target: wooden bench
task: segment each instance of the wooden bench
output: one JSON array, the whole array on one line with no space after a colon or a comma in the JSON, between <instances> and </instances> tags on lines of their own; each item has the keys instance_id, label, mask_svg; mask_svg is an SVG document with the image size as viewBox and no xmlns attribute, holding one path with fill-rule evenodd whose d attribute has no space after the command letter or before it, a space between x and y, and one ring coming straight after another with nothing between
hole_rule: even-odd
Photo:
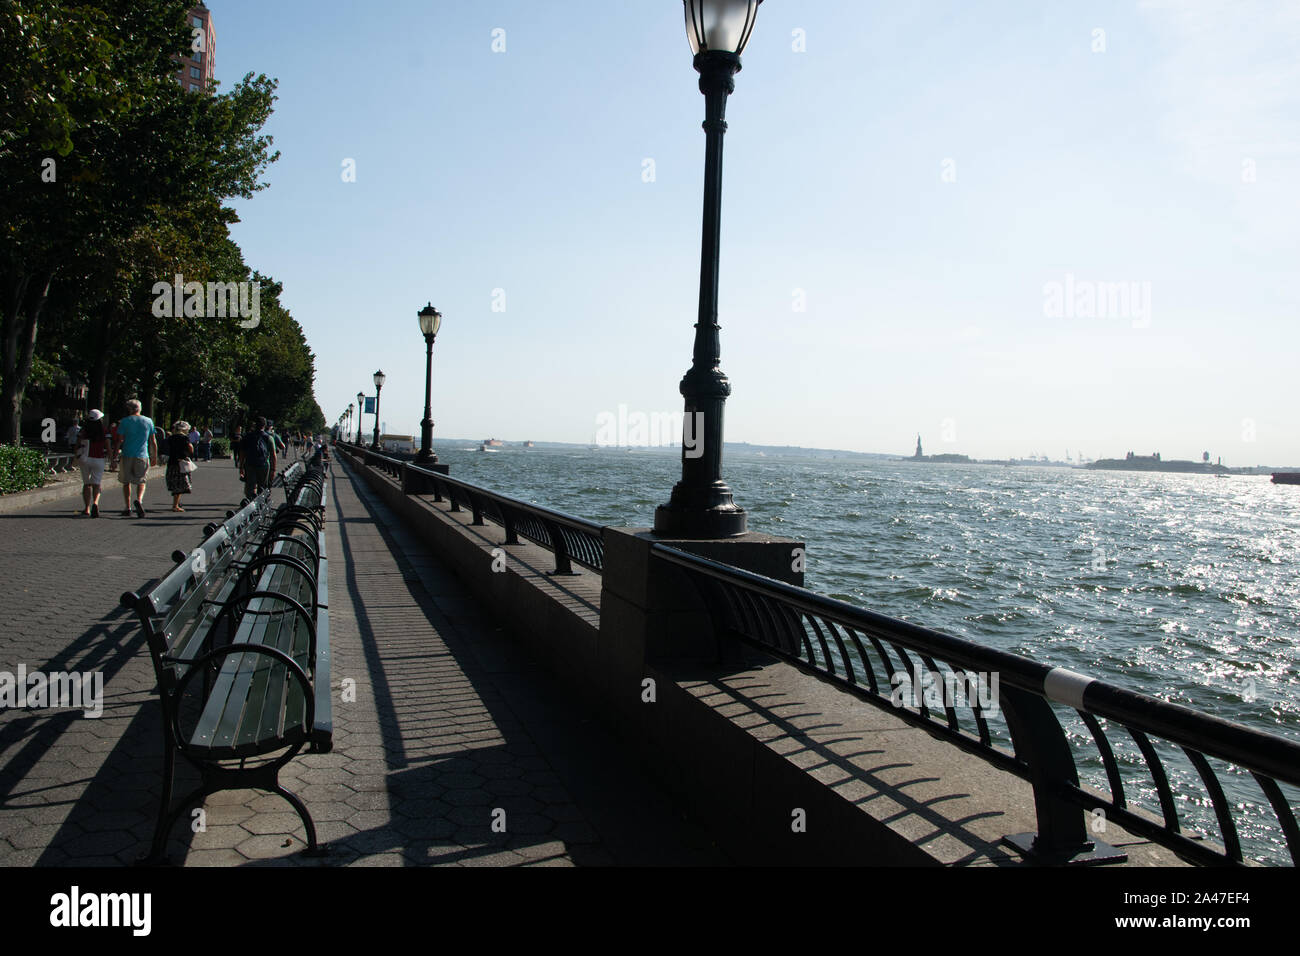
<instances>
[{"instance_id":1,"label":"wooden bench","mask_svg":"<svg viewBox=\"0 0 1300 956\"><path fill-rule=\"evenodd\" d=\"M138 614L154 663L163 712L164 786L151 850L143 862L163 862L169 832L186 808L219 790L252 788L280 794L292 805L304 824L308 855L325 853L305 804L278 783L278 771L303 750L322 753L332 749L332 713L328 616L328 570L323 529L289 506L273 507L270 489L219 525L161 581L143 594L125 593L120 602ZM200 773L202 784L172 807L176 754L184 756Z\"/></svg>"}]
</instances>

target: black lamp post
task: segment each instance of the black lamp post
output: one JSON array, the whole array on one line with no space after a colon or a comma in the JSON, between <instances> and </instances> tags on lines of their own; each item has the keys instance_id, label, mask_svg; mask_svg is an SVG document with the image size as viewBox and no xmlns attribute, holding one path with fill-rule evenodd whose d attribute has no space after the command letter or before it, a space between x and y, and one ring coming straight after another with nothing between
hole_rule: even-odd
<instances>
[{"instance_id":1,"label":"black lamp post","mask_svg":"<svg viewBox=\"0 0 1300 956\"><path fill-rule=\"evenodd\" d=\"M432 452L431 437L433 422L431 416L431 356L433 344L440 327L442 316L430 303L418 313L419 325L426 342L426 370L425 409L424 418L421 423L421 448L416 460L419 465L437 464L437 456Z\"/></svg>"},{"instance_id":2,"label":"black lamp post","mask_svg":"<svg viewBox=\"0 0 1300 956\"><path fill-rule=\"evenodd\" d=\"M362 434L364 410L364 393L360 391L357 395L357 423L355 441L358 446L362 446Z\"/></svg>"},{"instance_id":3,"label":"black lamp post","mask_svg":"<svg viewBox=\"0 0 1300 956\"><path fill-rule=\"evenodd\" d=\"M347 408L346 419L345 434L350 434L352 429L354 410L354 406L351 402Z\"/></svg>"},{"instance_id":4,"label":"black lamp post","mask_svg":"<svg viewBox=\"0 0 1300 956\"><path fill-rule=\"evenodd\" d=\"M702 93L706 99L706 153L699 300L692 364L680 383L687 424L692 430L697 446L689 450L683 435L682 478L674 487L669 502L656 510L654 531L661 536L706 539L732 537L746 532L746 514L733 500L731 490L721 477L724 405L732 387L720 367L720 328L717 322L723 140L727 125L725 121L726 98L734 89L734 76L741 68L740 55L751 34L760 0L684 0L687 30Z\"/></svg>"},{"instance_id":5,"label":"black lamp post","mask_svg":"<svg viewBox=\"0 0 1300 956\"><path fill-rule=\"evenodd\" d=\"M386 378L381 369L374 374L373 379L376 389L375 416L374 436L372 448L376 452L380 450L380 394Z\"/></svg>"}]
</instances>

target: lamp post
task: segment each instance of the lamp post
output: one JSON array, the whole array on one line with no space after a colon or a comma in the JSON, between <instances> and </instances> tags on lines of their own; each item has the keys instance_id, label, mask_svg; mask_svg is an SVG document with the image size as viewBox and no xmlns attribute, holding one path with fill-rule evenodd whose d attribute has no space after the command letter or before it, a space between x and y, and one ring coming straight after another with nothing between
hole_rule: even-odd
<instances>
[{"instance_id":1,"label":"lamp post","mask_svg":"<svg viewBox=\"0 0 1300 956\"><path fill-rule=\"evenodd\" d=\"M345 432L350 434L352 429L354 410L354 406L351 402L347 409L346 416L347 424L345 427Z\"/></svg>"},{"instance_id":2,"label":"lamp post","mask_svg":"<svg viewBox=\"0 0 1300 956\"><path fill-rule=\"evenodd\" d=\"M431 437L433 422L431 416L431 356L433 344L440 327L442 316L430 303L417 313L420 328L426 342L426 378L424 418L421 423L421 448L416 460L419 465L437 464L437 456L432 452Z\"/></svg>"},{"instance_id":3,"label":"lamp post","mask_svg":"<svg viewBox=\"0 0 1300 956\"><path fill-rule=\"evenodd\" d=\"M372 449L377 452L380 450L380 394L386 378L382 370L374 372L373 381L376 388L375 417L374 435Z\"/></svg>"},{"instance_id":4,"label":"lamp post","mask_svg":"<svg viewBox=\"0 0 1300 956\"><path fill-rule=\"evenodd\" d=\"M746 513L734 503L730 489L721 476L724 405L732 387L720 367L718 296L723 138L726 130L725 111L727 97L734 89L734 75L741 70L740 55L752 31L760 0L683 0L689 41L694 55L694 67L700 73L699 87L706 100L706 150L699 295L692 364L679 385L686 404L682 454L682 479L674 486L669 502L656 509L654 531L661 536L706 539L733 537L746 532ZM688 429L696 442L692 448L685 443Z\"/></svg>"},{"instance_id":5,"label":"lamp post","mask_svg":"<svg viewBox=\"0 0 1300 956\"><path fill-rule=\"evenodd\" d=\"M364 410L364 393L360 391L357 395L357 408L358 412L357 419L356 435L355 440L358 446L362 446L362 434Z\"/></svg>"}]
</instances>

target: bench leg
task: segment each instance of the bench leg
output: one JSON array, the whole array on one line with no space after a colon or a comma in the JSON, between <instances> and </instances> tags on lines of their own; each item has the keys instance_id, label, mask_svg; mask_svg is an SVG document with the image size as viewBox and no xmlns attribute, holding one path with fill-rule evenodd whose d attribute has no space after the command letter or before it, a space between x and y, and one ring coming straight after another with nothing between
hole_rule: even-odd
<instances>
[{"instance_id":1,"label":"bench leg","mask_svg":"<svg viewBox=\"0 0 1300 956\"><path fill-rule=\"evenodd\" d=\"M189 794L173 809L169 812L171 784L170 777L164 788L165 797L160 809L159 818L156 827L150 854L138 861L139 865L165 865L169 862L165 852L168 838L177 821L185 810L197 801L201 801L212 792L206 785L202 785Z\"/></svg>"},{"instance_id":2,"label":"bench leg","mask_svg":"<svg viewBox=\"0 0 1300 956\"><path fill-rule=\"evenodd\" d=\"M137 865L158 865L165 862L165 844L170 827L165 826L172 796L175 762L175 752L169 740L164 740L164 764L162 792L151 849L148 854L137 859Z\"/></svg>"},{"instance_id":3,"label":"bench leg","mask_svg":"<svg viewBox=\"0 0 1300 956\"><path fill-rule=\"evenodd\" d=\"M296 811L303 822L306 832L308 845L304 852L306 856L314 857L326 855L329 851L328 844L318 844L314 823L304 803L294 794L282 786L277 779L272 790L287 800Z\"/></svg>"}]
</instances>

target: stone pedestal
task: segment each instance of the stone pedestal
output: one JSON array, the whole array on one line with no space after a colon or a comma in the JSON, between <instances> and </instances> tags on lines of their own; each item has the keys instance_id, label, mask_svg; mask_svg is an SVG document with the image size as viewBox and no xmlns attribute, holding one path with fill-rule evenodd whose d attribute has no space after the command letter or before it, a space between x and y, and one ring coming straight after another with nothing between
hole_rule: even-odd
<instances>
[{"instance_id":1,"label":"stone pedestal","mask_svg":"<svg viewBox=\"0 0 1300 956\"><path fill-rule=\"evenodd\" d=\"M648 529L604 529L605 556L601 597L601 634L611 636L602 642L602 671L607 679L608 702L617 711L637 710L644 679L652 676L654 662L667 659L711 662L739 660L738 649L722 642L715 636L709 610L684 570L653 555L651 547L659 543L796 585L803 584L802 559L803 542L752 531L733 538L709 541L661 538Z\"/></svg>"}]
</instances>

